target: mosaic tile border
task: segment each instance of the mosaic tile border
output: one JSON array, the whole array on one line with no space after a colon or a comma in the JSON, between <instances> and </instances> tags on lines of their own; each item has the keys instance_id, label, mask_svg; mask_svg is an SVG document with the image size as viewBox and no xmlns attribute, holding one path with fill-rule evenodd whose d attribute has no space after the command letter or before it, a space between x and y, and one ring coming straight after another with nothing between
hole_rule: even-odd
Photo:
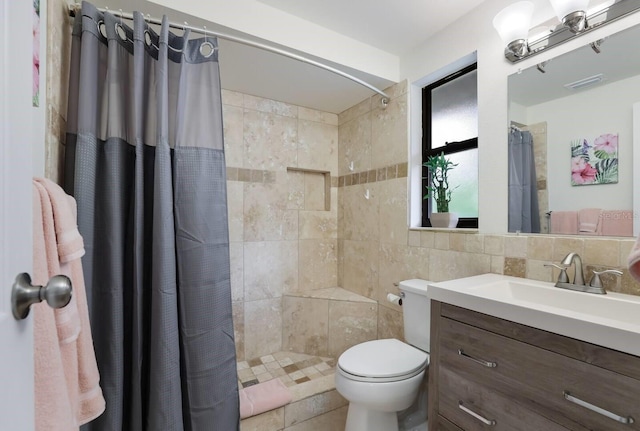
<instances>
[{"instance_id":1,"label":"mosaic tile border","mask_svg":"<svg viewBox=\"0 0 640 431\"><path fill-rule=\"evenodd\" d=\"M289 352L279 352L273 354L238 362L237 366L238 372L238 379L240 387L247 387L277 378L281 380L286 386L292 386L310 381L334 373L335 361L334 359Z\"/></svg>"},{"instance_id":2,"label":"mosaic tile border","mask_svg":"<svg viewBox=\"0 0 640 431\"><path fill-rule=\"evenodd\" d=\"M408 175L408 163L406 162L377 169L340 176L338 182L338 187L345 187L355 185L378 182L388 180L399 178L406 178Z\"/></svg>"}]
</instances>

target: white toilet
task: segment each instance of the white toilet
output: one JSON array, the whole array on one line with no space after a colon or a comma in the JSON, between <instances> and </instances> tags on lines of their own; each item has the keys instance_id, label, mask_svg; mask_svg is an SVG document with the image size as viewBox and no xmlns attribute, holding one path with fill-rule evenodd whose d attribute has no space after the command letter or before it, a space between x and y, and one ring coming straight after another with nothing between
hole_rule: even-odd
<instances>
[{"instance_id":1,"label":"white toilet","mask_svg":"<svg viewBox=\"0 0 640 431\"><path fill-rule=\"evenodd\" d=\"M409 345L396 339L384 339L365 342L351 347L339 357L335 377L336 390L350 403L345 431L398 431L397 413L411 406L417 395L429 362L430 328L430 302L426 295L428 282L424 280L414 279L400 282L399 287L404 296L402 304L403 310L405 338Z\"/></svg>"}]
</instances>

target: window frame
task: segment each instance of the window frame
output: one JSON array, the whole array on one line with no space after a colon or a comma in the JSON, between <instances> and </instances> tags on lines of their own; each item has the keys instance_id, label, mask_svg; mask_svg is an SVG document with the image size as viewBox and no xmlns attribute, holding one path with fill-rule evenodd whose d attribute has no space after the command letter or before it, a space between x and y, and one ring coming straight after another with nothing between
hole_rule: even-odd
<instances>
[{"instance_id":1,"label":"window frame","mask_svg":"<svg viewBox=\"0 0 640 431\"><path fill-rule=\"evenodd\" d=\"M451 142L446 142L445 146L432 149L432 136L431 132L432 122L432 102L431 95L433 90L453 80L477 69L477 62L474 63L446 76L422 88L422 160L423 164L431 155L437 155L443 152L446 155L478 148L478 136L463 141ZM432 199L422 199L422 212L421 217L422 223L422 227L432 227L430 222L429 217L432 212ZM465 217L458 220L457 228L478 228L478 217ZM428 184L428 169L422 165L422 175L421 184L422 188L421 197L424 196L424 192L425 188Z\"/></svg>"}]
</instances>

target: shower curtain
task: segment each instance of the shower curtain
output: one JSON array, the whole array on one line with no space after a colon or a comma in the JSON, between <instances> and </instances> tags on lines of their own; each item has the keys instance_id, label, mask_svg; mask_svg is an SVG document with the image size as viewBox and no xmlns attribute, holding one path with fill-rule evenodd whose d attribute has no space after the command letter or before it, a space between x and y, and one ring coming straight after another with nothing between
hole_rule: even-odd
<instances>
[{"instance_id":1,"label":"shower curtain","mask_svg":"<svg viewBox=\"0 0 640 431\"><path fill-rule=\"evenodd\" d=\"M83 260L95 350L107 407L105 413L83 429L100 431L237 430L239 426L238 391L231 305L225 162L224 157L221 100L217 54L217 41L210 37L190 41L188 31L179 36L171 33L165 16L159 34L146 24L142 13L135 13L133 27L85 2L74 22L65 163L65 189L77 199L79 227L87 252Z\"/></svg>"},{"instance_id":2,"label":"shower curtain","mask_svg":"<svg viewBox=\"0 0 640 431\"><path fill-rule=\"evenodd\" d=\"M508 208L508 232L540 233L540 221L537 190L537 183L532 134L528 131L521 131L511 127L509 135L508 150L509 175Z\"/></svg>"}]
</instances>

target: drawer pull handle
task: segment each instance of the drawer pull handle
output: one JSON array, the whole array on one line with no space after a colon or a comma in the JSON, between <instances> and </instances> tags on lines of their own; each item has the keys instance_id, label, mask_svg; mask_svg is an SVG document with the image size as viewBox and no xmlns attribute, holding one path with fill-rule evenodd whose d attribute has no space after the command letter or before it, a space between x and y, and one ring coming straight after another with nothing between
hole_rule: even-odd
<instances>
[{"instance_id":1,"label":"drawer pull handle","mask_svg":"<svg viewBox=\"0 0 640 431\"><path fill-rule=\"evenodd\" d=\"M625 417L620 416L602 408L592 404L580 399L573 396L568 392L564 391L563 393L566 400L600 414L623 424L633 424L634 420L631 416Z\"/></svg>"},{"instance_id":2,"label":"drawer pull handle","mask_svg":"<svg viewBox=\"0 0 640 431\"><path fill-rule=\"evenodd\" d=\"M466 413L485 424L486 425L492 426L496 425L497 422L495 420L491 420L486 418L475 412L465 406L464 405L462 401L459 401L459 408Z\"/></svg>"},{"instance_id":3,"label":"drawer pull handle","mask_svg":"<svg viewBox=\"0 0 640 431\"><path fill-rule=\"evenodd\" d=\"M497 367L497 363L495 362L490 362L475 358L465 353L462 349L458 349L458 354L463 357L464 357L484 366L489 368L493 368Z\"/></svg>"}]
</instances>

